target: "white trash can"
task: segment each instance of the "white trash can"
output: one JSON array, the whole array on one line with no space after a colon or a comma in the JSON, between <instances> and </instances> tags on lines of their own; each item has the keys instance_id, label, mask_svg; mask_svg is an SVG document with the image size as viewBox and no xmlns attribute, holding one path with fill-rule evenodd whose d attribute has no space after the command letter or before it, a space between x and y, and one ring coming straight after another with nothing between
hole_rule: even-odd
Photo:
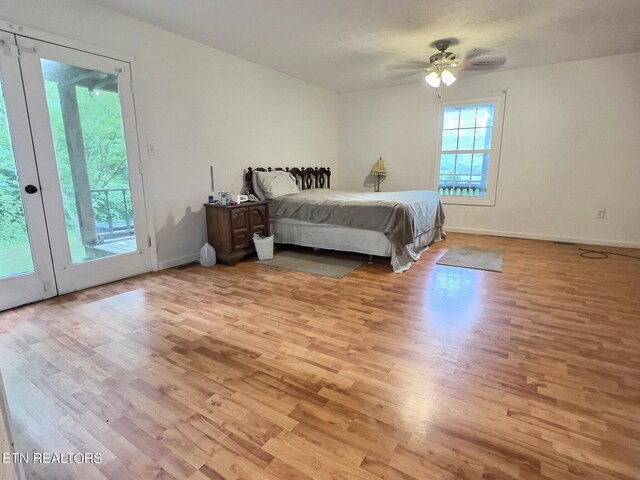
<instances>
[{"instance_id":1,"label":"white trash can","mask_svg":"<svg viewBox=\"0 0 640 480\"><path fill-rule=\"evenodd\" d=\"M272 235L268 237L261 237L256 234L253 238L259 260L269 260L273 259L274 243L274 236Z\"/></svg>"}]
</instances>

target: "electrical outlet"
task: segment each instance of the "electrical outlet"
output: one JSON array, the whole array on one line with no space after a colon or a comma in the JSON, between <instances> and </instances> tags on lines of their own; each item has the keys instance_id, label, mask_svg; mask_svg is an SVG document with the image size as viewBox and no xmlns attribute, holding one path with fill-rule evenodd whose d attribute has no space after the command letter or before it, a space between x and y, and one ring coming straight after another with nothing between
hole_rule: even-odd
<instances>
[{"instance_id":1,"label":"electrical outlet","mask_svg":"<svg viewBox=\"0 0 640 480\"><path fill-rule=\"evenodd\" d=\"M598 219L602 219L605 218L606 209L599 209L597 210L596 211L596 216L594 216Z\"/></svg>"},{"instance_id":2,"label":"electrical outlet","mask_svg":"<svg viewBox=\"0 0 640 480\"><path fill-rule=\"evenodd\" d=\"M154 156L156 155L155 144L153 143L147 143L147 152L148 156Z\"/></svg>"}]
</instances>

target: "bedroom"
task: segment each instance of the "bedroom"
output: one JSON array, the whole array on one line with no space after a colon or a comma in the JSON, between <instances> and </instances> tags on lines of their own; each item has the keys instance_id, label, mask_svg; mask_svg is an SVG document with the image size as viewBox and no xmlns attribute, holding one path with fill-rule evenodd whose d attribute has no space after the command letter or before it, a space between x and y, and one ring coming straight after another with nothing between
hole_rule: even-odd
<instances>
[{"instance_id":1,"label":"bedroom","mask_svg":"<svg viewBox=\"0 0 640 480\"><path fill-rule=\"evenodd\" d=\"M496 1L492 11L485 2L393 2L395 15L387 15L389 1L362 8L362 2L333 2L315 11L311 2L287 2L287 14L269 2L215 2L215 28L196 21L204 15L164 11L169 2L1 1L3 28L42 31L64 41L133 56L136 118L153 264L161 272L52 300L1 314L1 368L13 417L17 444L46 451L77 450L110 452L102 465L82 465L87 478L143 476L144 469L170 477L234 476L215 469L208 457L216 457L217 465L271 465L246 476L314 476L313 469L287 458L289 439L300 439L317 458L318 476L340 473L376 477L376 468L388 468L387 476L426 472L417 478L482 478L483 473L500 478L634 478L638 469L634 430L624 425L637 417L637 300L638 268L632 259L614 258L582 264L575 247L545 241L571 242L617 248L640 248L640 214L637 122L639 104L640 42L637 2L616 1L599 10L598 2L549 2L523 10L524 23L509 24L520 2ZM194 261L207 236L202 205L211 191L209 167L214 164L216 190L238 191L246 167L330 166L333 189L360 189L377 158L384 157L388 172L383 192L433 188L438 130L437 93L418 78L393 83L386 65L429 57L433 40L451 36L461 38L455 53L464 54L469 46L508 50L508 62L502 70L461 77L442 92L444 100L475 98L496 90L508 90L495 206L445 205L448 237L405 274L393 276L382 261L356 270L341 284L314 277L306 290L300 285L308 276L265 273L249 259L230 269L201 274L169 268ZM229 366L215 345L194 344L201 369L220 367L218 380L237 392L249 358L263 352L254 387L280 375L317 383L313 395L296 405L292 389L281 394L283 403L266 406L255 390L222 395L219 418L228 418L227 442L220 448L222 434L185 421L186 410L154 413L167 376L180 372L186 375L167 399L176 407L203 394L193 383L180 352L170 348L182 335L191 341L220 315L237 325L218 324L232 342L251 342L253 352L237 351ZM469 270L453 278L431 259L456 243L505 248L505 272L491 276ZM403 429L382 433L389 419L429 426L474 414L465 387L487 416L475 429L432 430L434 442L414 443ZM492 430L490 420L504 417L482 394L502 373L501 395L522 401L529 390L556 399L575 397L575 411L539 403L514 403L505 425ZM491 357L513 341L512 361L527 361L525 335L536 349L549 352L525 375ZM379 362L357 364L320 353L362 337L362 348ZM529 446L482 443L488 438L511 438L519 425L538 435ZM319 432L318 417L343 427L350 446ZM462 303L449 319L442 303L428 304L429 297L445 299L447 284ZM430 368L416 371L416 389L392 390L410 382L411 354L424 357ZM410 348L391 370L391 360L413 333L422 347L431 339L433 351ZM161 319L156 332L146 331L131 321L131 311ZM378 431L381 441L364 463L360 438ZM434 10L435 23L424 26L411 15L416 4ZM279 326L278 319L303 322L322 339L312 349L301 325ZM147 353L156 360L156 348L168 358L139 380ZM381 414L353 413L369 407L373 385L380 389ZM337 333L334 337L317 322L323 304ZM347 77L335 72L361 61L366 75ZM446 373L464 370L469 366L460 383L446 390ZM324 449L312 450L310 432L324 439ZM357 377L356 387L342 396L327 384L344 388ZM211 452L180 447L207 440ZM318 44L316 63L299 52ZM297 66L309 75L301 81L285 69ZM246 425L225 410L234 406L246 416ZM205 44L211 29L218 33L217 49ZM542 366L568 376L539 377ZM251 319L265 317L264 333L252 327ZM191 29L192 40L166 30ZM420 407L418 394L439 399ZM61 397L51 404L42 396L54 391ZM43 466L24 465L27 472L46 472ZM243 42L233 31L256 32ZM443 471L444 459L463 473ZM431 322L401 326L424 315ZM121 413L128 402L137 406L128 416ZM385 321L400 328L395 334L379 323ZM432 448L434 459L414 452ZM522 314L514 326L504 317ZM390 383L378 382L385 367ZM277 333L284 339L279 347L271 341ZM469 339L477 340L482 348L470 348ZM330 65L334 54L345 63ZM122 376L123 387L109 389ZM147 297L157 302L146 311ZM422 301L434 311L420 311ZM262 300L271 300L271 315ZM117 331L107 328L117 318ZM474 362L487 370L473 371ZM312 351L321 361L306 357Z\"/></svg>"}]
</instances>

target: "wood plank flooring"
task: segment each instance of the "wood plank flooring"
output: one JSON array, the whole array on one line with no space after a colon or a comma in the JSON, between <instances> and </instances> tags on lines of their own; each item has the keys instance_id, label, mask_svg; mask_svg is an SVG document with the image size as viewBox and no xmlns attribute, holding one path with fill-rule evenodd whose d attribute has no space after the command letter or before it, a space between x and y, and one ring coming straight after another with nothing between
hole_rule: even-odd
<instances>
[{"instance_id":1,"label":"wood plank flooring","mask_svg":"<svg viewBox=\"0 0 640 480\"><path fill-rule=\"evenodd\" d=\"M106 285L0 314L0 362L12 416L17 449L22 452L100 452L101 464L24 464L28 478L56 479L390 479L514 479L607 480L640 478L640 260L617 257L601 260L580 259L576 246L549 242L454 234L434 245L412 269L399 276L381 258L339 280L265 267L249 260L230 267L172 269ZM503 274L435 265L436 260L451 245L473 245L505 248Z\"/></svg>"}]
</instances>

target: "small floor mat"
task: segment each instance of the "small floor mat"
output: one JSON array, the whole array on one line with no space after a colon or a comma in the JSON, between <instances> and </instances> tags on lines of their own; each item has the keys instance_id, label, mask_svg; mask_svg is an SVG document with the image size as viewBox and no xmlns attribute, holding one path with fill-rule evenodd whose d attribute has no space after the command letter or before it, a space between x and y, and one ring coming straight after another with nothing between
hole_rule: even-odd
<instances>
[{"instance_id":1,"label":"small floor mat","mask_svg":"<svg viewBox=\"0 0 640 480\"><path fill-rule=\"evenodd\" d=\"M483 270L501 272L503 263L504 250L502 249L477 247L473 246L457 246L449 249L436 263L439 265L443 265Z\"/></svg>"},{"instance_id":2,"label":"small floor mat","mask_svg":"<svg viewBox=\"0 0 640 480\"><path fill-rule=\"evenodd\" d=\"M296 252L284 251L276 254L272 260L262 260L257 262L258 264L277 268L293 270L308 273L336 278L342 278L363 264L359 262L321 255L308 254Z\"/></svg>"}]
</instances>

